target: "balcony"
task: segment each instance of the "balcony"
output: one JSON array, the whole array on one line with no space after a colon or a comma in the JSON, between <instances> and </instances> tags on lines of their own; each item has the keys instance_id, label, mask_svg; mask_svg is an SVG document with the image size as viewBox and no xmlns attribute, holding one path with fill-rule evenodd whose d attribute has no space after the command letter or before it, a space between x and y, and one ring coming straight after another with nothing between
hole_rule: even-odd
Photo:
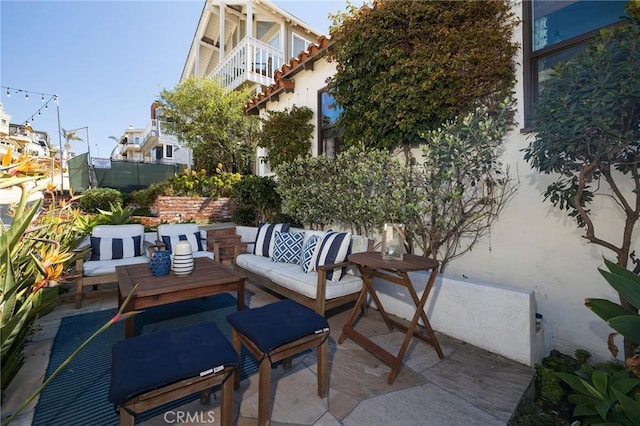
<instances>
[{"instance_id":1,"label":"balcony","mask_svg":"<svg viewBox=\"0 0 640 426\"><path fill-rule=\"evenodd\" d=\"M229 90L234 90L244 83L249 82L267 86L274 82L274 71L280 68L284 62L284 54L281 50L274 48L266 43L253 38L245 37L237 46L233 48L225 58L208 76L217 81L223 86Z\"/></svg>"},{"instance_id":2,"label":"balcony","mask_svg":"<svg viewBox=\"0 0 640 426\"><path fill-rule=\"evenodd\" d=\"M147 125L143 133L141 149L145 149L148 150L152 148L158 140L160 133L159 124L159 120L151 119Z\"/></svg>"}]
</instances>

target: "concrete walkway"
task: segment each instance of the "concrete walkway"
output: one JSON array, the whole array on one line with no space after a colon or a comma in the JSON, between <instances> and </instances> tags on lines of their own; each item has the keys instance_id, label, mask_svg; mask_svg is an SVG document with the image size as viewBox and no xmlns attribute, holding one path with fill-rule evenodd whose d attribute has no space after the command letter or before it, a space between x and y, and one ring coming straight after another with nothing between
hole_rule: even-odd
<instances>
[{"instance_id":1,"label":"concrete walkway","mask_svg":"<svg viewBox=\"0 0 640 426\"><path fill-rule=\"evenodd\" d=\"M272 371L272 425L393 425L397 426L432 425L506 425L533 380L534 369L443 335L437 334L446 358L440 360L432 347L414 339L410 346L397 379L391 385L386 382L390 368L349 339L340 345L336 343L349 312L345 311L332 314L329 319L331 330L329 354L330 387L328 398L321 399L317 396L315 351L294 359L292 368L285 371L281 365ZM48 362L50 349L61 320L65 316L115 307L117 303L114 290L89 295L80 310L75 310L70 299L37 323L33 337L25 349L26 363L7 390L2 405L2 419L12 412L42 381ZM146 421L144 425L188 424L219 424L218 400L212 399L212 403L205 406L196 401ZM234 397L234 423L241 426L257 424L257 374L242 382ZM369 310L369 315L358 322L357 329L394 354L402 343L403 334L388 330L376 310ZM247 285L246 302L251 308L274 302L276 298L251 285ZM35 401L20 416L14 425L31 425Z\"/></svg>"}]
</instances>

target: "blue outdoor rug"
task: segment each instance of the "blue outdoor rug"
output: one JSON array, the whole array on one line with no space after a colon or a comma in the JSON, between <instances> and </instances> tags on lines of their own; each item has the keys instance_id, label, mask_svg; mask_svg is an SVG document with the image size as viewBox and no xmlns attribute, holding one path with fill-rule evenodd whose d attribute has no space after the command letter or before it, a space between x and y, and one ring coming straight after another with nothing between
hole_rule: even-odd
<instances>
[{"instance_id":1,"label":"blue outdoor rug","mask_svg":"<svg viewBox=\"0 0 640 426\"><path fill-rule=\"evenodd\" d=\"M120 321L109 328L80 352L67 366L41 393L36 408L32 425L84 425L118 425L118 417L113 405L107 400L111 375L111 349L115 342L124 339L124 322ZM206 322L214 322L231 341L231 328L225 317L230 313L236 311L237 301L233 296L225 293L219 295L146 309L135 317L136 335L149 333L159 330ZM54 341L45 377L50 376L63 361L98 329L114 316L116 309L64 317ZM196 394L148 411L137 417L137 421L142 421L199 398ZM242 380L258 371L258 366L254 357L242 347L240 376ZM215 396L220 397L218 391Z\"/></svg>"}]
</instances>

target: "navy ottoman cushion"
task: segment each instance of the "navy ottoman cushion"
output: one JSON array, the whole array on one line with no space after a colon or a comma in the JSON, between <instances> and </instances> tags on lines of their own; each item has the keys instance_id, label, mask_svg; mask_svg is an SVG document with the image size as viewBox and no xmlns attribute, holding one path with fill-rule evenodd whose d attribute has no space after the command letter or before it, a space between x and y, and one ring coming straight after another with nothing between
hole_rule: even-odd
<instances>
[{"instance_id":1,"label":"navy ottoman cushion","mask_svg":"<svg viewBox=\"0 0 640 426\"><path fill-rule=\"evenodd\" d=\"M307 335L330 330L326 319L314 311L291 300L283 300L278 302L261 307L234 312L227 316L227 320L234 328L252 341L264 353L268 353L272 350L282 345L296 340Z\"/></svg>"},{"instance_id":2,"label":"navy ottoman cushion","mask_svg":"<svg viewBox=\"0 0 640 426\"><path fill-rule=\"evenodd\" d=\"M203 323L134 337L117 342L112 349L112 373L108 399L118 406L135 396L173 383L187 378L199 376L200 373L226 366L238 366L238 356L233 347L214 323Z\"/></svg>"}]
</instances>

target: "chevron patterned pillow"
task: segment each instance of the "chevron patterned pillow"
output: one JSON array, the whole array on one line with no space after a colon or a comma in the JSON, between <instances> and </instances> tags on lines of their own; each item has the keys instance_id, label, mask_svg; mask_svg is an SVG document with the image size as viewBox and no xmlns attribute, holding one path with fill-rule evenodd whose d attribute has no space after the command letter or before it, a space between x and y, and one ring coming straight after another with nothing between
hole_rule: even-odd
<instances>
[{"instance_id":1,"label":"chevron patterned pillow","mask_svg":"<svg viewBox=\"0 0 640 426\"><path fill-rule=\"evenodd\" d=\"M315 262L314 255L318 246L319 237L316 235L312 235L304 244L302 250L300 258L300 262L302 269L305 273L315 271Z\"/></svg>"},{"instance_id":2,"label":"chevron patterned pillow","mask_svg":"<svg viewBox=\"0 0 640 426\"><path fill-rule=\"evenodd\" d=\"M272 260L275 262L280 262L296 264L300 264L300 258L304 236L304 233L299 232L295 233L283 232L276 231L274 234L274 244Z\"/></svg>"}]
</instances>

